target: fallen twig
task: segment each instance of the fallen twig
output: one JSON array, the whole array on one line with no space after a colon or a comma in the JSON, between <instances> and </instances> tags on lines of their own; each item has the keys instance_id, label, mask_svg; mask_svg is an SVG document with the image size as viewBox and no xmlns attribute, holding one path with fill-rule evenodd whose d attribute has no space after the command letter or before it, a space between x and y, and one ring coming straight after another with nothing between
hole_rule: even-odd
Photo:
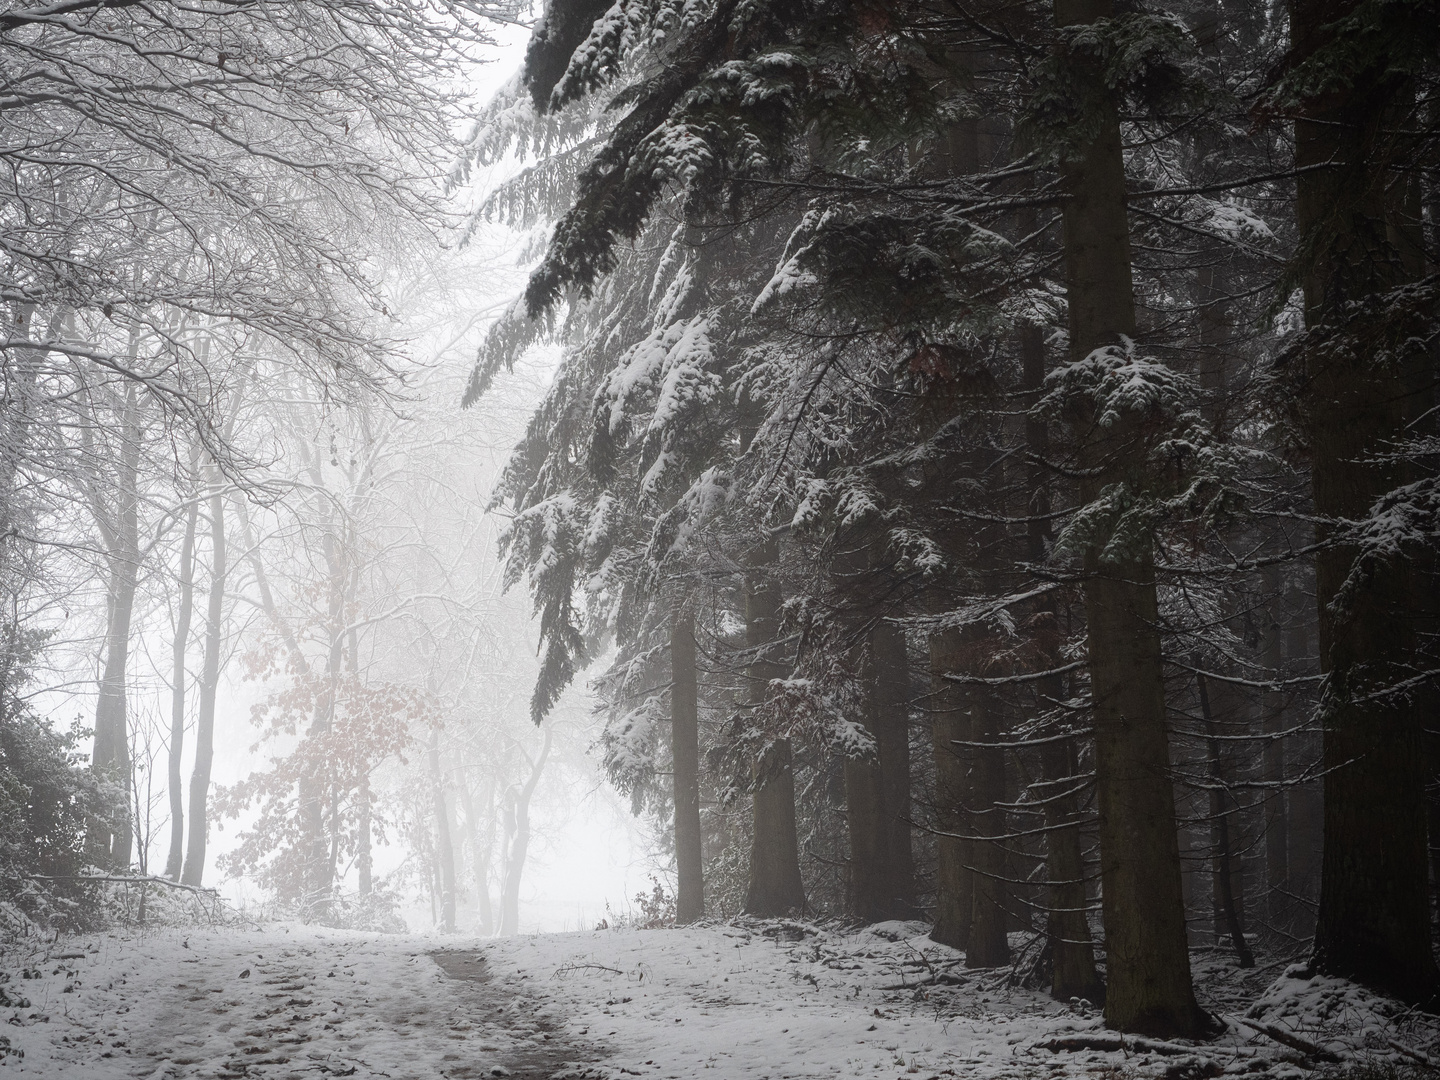
<instances>
[{"instance_id":1,"label":"fallen twig","mask_svg":"<svg viewBox=\"0 0 1440 1080\"><path fill-rule=\"evenodd\" d=\"M592 962L572 963L563 965L555 970L553 977L557 978L568 975L580 970L600 970L619 975L625 974L622 970Z\"/></svg>"},{"instance_id":2,"label":"fallen twig","mask_svg":"<svg viewBox=\"0 0 1440 1080\"><path fill-rule=\"evenodd\" d=\"M1392 1038L1388 1040L1391 1047L1416 1062L1434 1070L1440 1070L1440 1062L1422 1052Z\"/></svg>"},{"instance_id":3,"label":"fallen twig","mask_svg":"<svg viewBox=\"0 0 1440 1080\"><path fill-rule=\"evenodd\" d=\"M1078 1033L1073 1035L1057 1036L1035 1044L1035 1048L1069 1052L1086 1051L1138 1053L1147 1053L1169 1056L1192 1055L1197 1053L1196 1047L1136 1037L1128 1038L1117 1033Z\"/></svg>"},{"instance_id":4,"label":"fallen twig","mask_svg":"<svg viewBox=\"0 0 1440 1080\"><path fill-rule=\"evenodd\" d=\"M1248 1027L1280 1044L1295 1050L1315 1060L1331 1063L1338 1063L1341 1059L1335 1054L1278 1026L1257 1021L1230 1017L1229 1019L1242 1026Z\"/></svg>"}]
</instances>

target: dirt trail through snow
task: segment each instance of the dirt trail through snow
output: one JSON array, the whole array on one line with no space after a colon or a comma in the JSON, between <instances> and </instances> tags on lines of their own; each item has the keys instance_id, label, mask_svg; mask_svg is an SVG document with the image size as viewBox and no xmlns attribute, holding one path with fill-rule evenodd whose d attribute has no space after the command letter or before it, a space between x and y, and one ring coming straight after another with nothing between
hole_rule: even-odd
<instances>
[{"instance_id":1,"label":"dirt trail through snow","mask_svg":"<svg viewBox=\"0 0 1440 1080\"><path fill-rule=\"evenodd\" d=\"M173 1080L192 1077L222 1080L297 1080L332 1076L397 1080L469 1080L483 1077L546 1078L567 1067L581 1073L598 1055L568 1039L544 1010L488 974L478 952L435 951L436 940L294 929L95 938L3 957L12 978L3 984L10 1000L29 1004L7 1010L9 1053L1 1052L0 1077L62 1077L75 1080Z\"/></svg>"}]
</instances>

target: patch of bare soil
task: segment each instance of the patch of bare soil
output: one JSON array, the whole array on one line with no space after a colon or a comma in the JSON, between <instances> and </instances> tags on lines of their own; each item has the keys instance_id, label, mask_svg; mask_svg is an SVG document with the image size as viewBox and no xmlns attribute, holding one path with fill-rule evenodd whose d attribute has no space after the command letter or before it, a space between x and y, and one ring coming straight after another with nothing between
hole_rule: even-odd
<instances>
[{"instance_id":1,"label":"patch of bare soil","mask_svg":"<svg viewBox=\"0 0 1440 1080\"><path fill-rule=\"evenodd\" d=\"M476 1006L476 1021L494 1027L510 1037L501 1057L503 1064L452 1067L447 1074L455 1079L510 1076L516 1080L549 1080L553 1078L603 1075L606 1070L596 1065L605 1055L599 1047L576 1041L543 1013L538 1002L514 985L494 977L482 953L474 950L437 950L429 955L448 977L465 982Z\"/></svg>"}]
</instances>

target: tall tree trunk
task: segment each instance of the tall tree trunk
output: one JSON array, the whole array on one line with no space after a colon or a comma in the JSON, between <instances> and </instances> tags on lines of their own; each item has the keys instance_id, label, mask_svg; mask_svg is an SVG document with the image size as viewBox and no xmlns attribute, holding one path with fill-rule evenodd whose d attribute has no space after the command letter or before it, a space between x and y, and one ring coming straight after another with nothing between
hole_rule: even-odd
<instances>
[{"instance_id":1,"label":"tall tree trunk","mask_svg":"<svg viewBox=\"0 0 1440 1080\"><path fill-rule=\"evenodd\" d=\"M970 938L974 886L971 849L969 755L961 748L969 733L969 706L965 687L944 677L961 669L962 638L960 630L950 630L930 638L932 740L936 772L935 799L937 869L936 874L936 914L931 939L956 949L967 950Z\"/></svg>"},{"instance_id":2,"label":"tall tree trunk","mask_svg":"<svg viewBox=\"0 0 1440 1080\"><path fill-rule=\"evenodd\" d=\"M1063 1002L1078 998L1098 1004L1104 1001L1104 986L1097 972L1089 921L1080 820L1079 761L1073 739L1047 741L1041 749L1046 831L1046 871L1049 882L1047 929L1052 962L1051 996ZM1048 518L1051 508L1049 480L1043 463L1049 455L1049 431L1045 420L1028 414L1025 423L1026 450L1030 463L1026 486L1028 501L1022 512L1027 518L1026 559L1038 566L1047 561L1051 531ZM1055 598L1048 594L1038 602L1029 633L1047 670L1055 671L1063 665L1060 614ZM1042 328L1033 324L1021 327L1022 391L1033 398L1041 393L1047 368ZM1065 698L1063 676L1057 672L1036 682L1037 712L1053 709ZM1022 228L1033 232L1033 213Z\"/></svg>"},{"instance_id":3,"label":"tall tree trunk","mask_svg":"<svg viewBox=\"0 0 1440 1080\"><path fill-rule=\"evenodd\" d=\"M184 853L184 802L182 788L182 760L186 707L186 653L193 607L194 579L194 544L199 506L197 497L189 508L180 554L178 607L173 648L172 691L172 719L168 753L168 789L171 818L170 841L165 872L167 879L179 881Z\"/></svg>"},{"instance_id":4,"label":"tall tree trunk","mask_svg":"<svg viewBox=\"0 0 1440 1080\"><path fill-rule=\"evenodd\" d=\"M678 923L687 924L702 918L704 913L702 848L700 809L698 707L695 631L693 613L677 609L672 617L671 650L672 683L671 688L674 821L674 840L678 878L676 916Z\"/></svg>"},{"instance_id":5,"label":"tall tree trunk","mask_svg":"<svg viewBox=\"0 0 1440 1080\"><path fill-rule=\"evenodd\" d=\"M1290 914L1292 903L1284 894L1291 889L1289 855L1285 757L1286 741L1280 737L1287 719L1283 691L1268 687L1262 697L1262 729L1266 737L1263 754L1264 799L1263 803L1268 920L1272 928L1282 934L1291 933ZM1263 636L1262 662L1268 678L1277 682L1283 678L1284 659L1281 620L1283 585L1279 562L1265 570L1265 591L1270 600L1264 615L1266 620Z\"/></svg>"},{"instance_id":6,"label":"tall tree trunk","mask_svg":"<svg viewBox=\"0 0 1440 1080\"><path fill-rule=\"evenodd\" d=\"M911 917L914 910L914 871L910 840L909 709L908 667L903 632L892 623L882 620L867 635L868 648L861 662L867 688L864 725L876 748L873 758L845 760L846 815L850 850L850 913L870 922Z\"/></svg>"},{"instance_id":7,"label":"tall tree trunk","mask_svg":"<svg viewBox=\"0 0 1440 1080\"><path fill-rule=\"evenodd\" d=\"M1118 561L1102 560L1098 546L1090 546L1084 556L1088 649L1095 728L1096 781L1100 822L1102 898L1107 960L1106 1023L1118 1030L1164 1036L1198 1034L1206 1020L1194 997L1190 973L1170 765L1153 553L1139 550ZM1116 105L1106 100L1092 140L1062 163L1064 248L1071 363L1081 363L1097 348L1119 345L1136 330L1126 203L1124 163ZM1101 429L1089 417L1075 424L1082 440L1082 501L1093 502L1105 484L1137 479L1133 472L1144 467L1127 444L1134 433ZM1063 26L1085 25L1113 15L1112 0L1055 0L1056 21ZM1101 74L1091 61L1072 56L1077 75L1100 85Z\"/></svg>"},{"instance_id":8,"label":"tall tree trunk","mask_svg":"<svg viewBox=\"0 0 1440 1080\"><path fill-rule=\"evenodd\" d=\"M851 652L853 662L867 684L867 697L862 724L874 743L874 752L866 757L846 757L843 763L845 815L849 853L847 906L850 914L866 922L876 922L891 918L885 860L885 827L886 807L880 769L877 722L880 718L877 700L877 665L864 647L857 646Z\"/></svg>"},{"instance_id":9,"label":"tall tree trunk","mask_svg":"<svg viewBox=\"0 0 1440 1080\"><path fill-rule=\"evenodd\" d=\"M136 393L133 385L127 388L121 423L121 453L117 464L114 519L101 528L107 535L107 627L104 665L97 699L93 767L127 793L123 811L112 829L103 825L87 840L92 853L116 868L127 868L131 861L133 834L128 794L132 788L127 706L128 659L131 627L139 570L138 475L140 439ZM98 514L104 517L104 510L97 505Z\"/></svg>"},{"instance_id":10,"label":"tall tree trunk","mask_svg":"<svg viewBox=\"0 0 1440 1080\"><path fill-rule=\"evenodd\" d=\"M1206 735L1210 788L1210 811L1214 840L1216 902L1241 968L1252 968L1256 962L1245 938L1240 912L1235 895L1230 823L1234 800L1228 797L1222 765L1220 744L1216 724L1212 714L1208 682L1203 674L1196 674L1197 688Z\"/></svg>"},{"instance_id":11,"label":"tall tree trunk","mask_svg":"<svg viewBox=\"0 0 1440 1080\"><path fill-rule=\"evenodd\" d=\"M542 748L532 765L530 776L522 787L506 792L507 815L511 817L502 890L500 936L512 936L518 933L518 911L520 883L527 855L530 835L529 804L551 750L551 729L547 724L544 729Z\"/></svg>"},{"instance_id":12,"label":"tall tree trunk","mask_svg":"<svg viewBox=\"0 0 1440 1080\"><path fill-rule=\"evenodd\" d=\"M440 902L441 914L440 925L443 932L452 933L456 930L456 883L454 849L451 832L449 812L444 792L444 778L440 766L439 730L432 727L429 739L428 756L436 834L436 849L440 880Z\"/></svg>"},{"instance_id":13,"label":"tall tree trunk","mask_svg":"<svg viewBox=\"0 0 1440 1080\"><path fill-rule=\"evenodd\" d=\"M894 918L913 918L916 913L916 886L912 839L912 795L910 749L910 670L904 631L892 622L881 622L871 633L871 653L877 668L875 687L877 714L876 734L880 757L880 777L886 810L884 825L891 909Z\"/></svg>"},{"instance_id":14,"label":"tall tree trunk","mask_svg":"<svg viewBox=\"0 0 1440 1080\"><path fill-rule=\"evenodd\" d=\"M1323 781L1313 776L1289 789L1288 849L1291 873L1289 889L1299 899L1292 915L1292 933L1302 939L1313 936L1323 856ZM1291 613L1285 634L1286 677L1314 676L1317 664L1313 649L1314 610L1311 598L1313 590L1292 572L1287 577L1287 608ZM1322 763L1322 736L1314 730L1303 730L1292 742L1296 774L1317 773ZM1314 702L1309 694L1291 690L1296 715L1308 715L1314 712Z\"/></svg>"},{"instance_id":15,"label":"tall tree trunk","mask_svg":"<svg viewBox=\"0 0 1440 1080\"><path fill-rule=\"evenodd\" d=\"M1364 568L1365 582L1339 611L1335 602L1358 557L1355 547L1336 543L1316 555L1316 594L1323 693L1325 787L1324 844L1314 963L1319 972L1360 980L1411 1000L1428 999L1440 981L1432 948L1428 900L1423 729L1410 695L1386 692L1405 677L1417 652L1412 613L1412 576L1400 560ZM1406 275L1406 252L1396 247L1389 195L1390 166L1402 148L1408 87L1381 61L1352 75L1345 86L1307 103L1295 124L1296 166L1312 170L1297 177L1297 222L1308 257L1302 280L1307 328L1343 333L1347 305L1396 286ZM1307 392L1301 408L1310 443L1315 511L1320 522L1362 519L1376 500L1405 481L1403 468L1385 455L1413 417L1415 386L1398 364L1378 362L1362 349L1313 350L1305 357ZM1293 56L1303 59L1328 43L1336 21L1360 7L1356 0L1289 0ZM1433 13L1417 11L1411 18L1433 18ZM1335 530L1321 525L1321 541Z\"/></svg>"},{"instance_id":16,"label":"tall tree trunk","mask_svg":"<svg viewBox=\"0 0 1440 1080\"><path fill-rule=\"evenodd\" d=\"M931 939L957 949L969 948L975 882L972 870L971 819L970 754L959 745L970 739L969 687L946 679L945 675L961 673L965 646L962 630L949 630L931 637L929 641L932 743L936 774L935 797L936 852L935 919ZM972 174L980 168L981 134L978 119L964 118L949 124L938 138L926 162L927 172L936 179ZM957 526L950 539L960 565L971 556L966 549L969 533ZM968 50L956 59L967 74L983 64L984 57ZM948 484L956 477L948 469L936 478ZM951 88L955 94L969 93L971 88L962 84ZM954 415L947 410L940 422L948 422Z\"/></svg>"},{"instance_id":17,"label":"tall tree trunk","mask_svg":"<svg viewBox=\"0 0 1440 1080\"><path fill-rule=\"evenodd\" d=\"M756 789L753 798L753 833L750 872L744 911L752 915L775 916L803 910L805 901L799 867L791 749L788 739L778 738L772 741L754 764ZM778 544L770 538L752 553L745 579L746 644L753 656L747 672L751 708L764 704L770 681L783 675L784 668L770 656L779 631L780 589L769 573L778 558Z\"/></svg>"},{"instance_id":18,"label":"tall tree trunk","mask_svg":"<svg viewBox=\"0 0 1440 1080\"><path fill-rule=\"evenodd\" d=\"M208 791L213 760L215 710L220 670L220 655L223 644L223 610L227 569L222 495L217 489L210 498L212 560L207 609L206 636L196 733L196 751L190 789L190 827L182 883L197 886L202 883L208 836Z\"/></svg>"},{"instance_id":19,"label":"tall tree trunk","mask_svg":"<svg viewBox=\"0 0 1440 1080\"><path fill-rule=\"evenodd\" d=\"M865 667L867 687L865 726L875 745L874 759L847 759L844 765L851 876L850 910L857 916L870 922L912 917L915 903L914 870L910 833L909 676L903 631L883 619L870 631Z\"/></svg>"},{"instance_id":20,"label":"tall tree trunk","mask_svg":"<svg viewBox=\"0 0 1440 1080\"><path fill-rule=\"evenodd\" d=\"M1003 725L1003 704L993 688L976 683L970 692L971 710L969 733L972 766L971 811L975 839L971 847L973 878L971 930L966 955L966 968L990 968L1010 963L1007 934L1009 890L1005 881L1007 865L1005 836L1007 819L1001 803L1005 800L1005 756L1000 744Z\"/></svg>"}]
</instances>

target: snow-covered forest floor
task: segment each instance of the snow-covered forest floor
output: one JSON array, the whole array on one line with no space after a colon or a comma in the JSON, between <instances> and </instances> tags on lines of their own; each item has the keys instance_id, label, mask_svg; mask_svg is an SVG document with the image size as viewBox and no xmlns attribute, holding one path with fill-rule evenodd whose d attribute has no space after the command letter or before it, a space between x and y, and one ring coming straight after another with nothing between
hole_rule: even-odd
<instances>
[{"instance_id":1,"label":"snow-covered forest floor","mask_svg":"<svg viewBox=\"0 0 1440 1080\"><path fill-rule=\"evenodd\" d=\"M1196 976L1202 999L1228 1026L1220 1037L1195 1047L1120 1037L1104 1030L1095 1011L1009 985L1008 972L966 972L960 954L929 941L921 924L889 923L857 931L792 922L752 922L669 930L607 930L492 940L363 934L289 925L95 936L7 946L0 960L5 1026L0 1065L11 1076L107 1078L254 1077L521 1078L619 1080L628 1077L782 1080L806 1077L987 1077L1299 1075L1359 1064L1386 1073L1423 1066L1440 1042L1436 1018L1400 1010L1348 984L1287 976L1276 961L1242 974L1225 957L1197 955Z\"/></svg>"}]
</instances>

